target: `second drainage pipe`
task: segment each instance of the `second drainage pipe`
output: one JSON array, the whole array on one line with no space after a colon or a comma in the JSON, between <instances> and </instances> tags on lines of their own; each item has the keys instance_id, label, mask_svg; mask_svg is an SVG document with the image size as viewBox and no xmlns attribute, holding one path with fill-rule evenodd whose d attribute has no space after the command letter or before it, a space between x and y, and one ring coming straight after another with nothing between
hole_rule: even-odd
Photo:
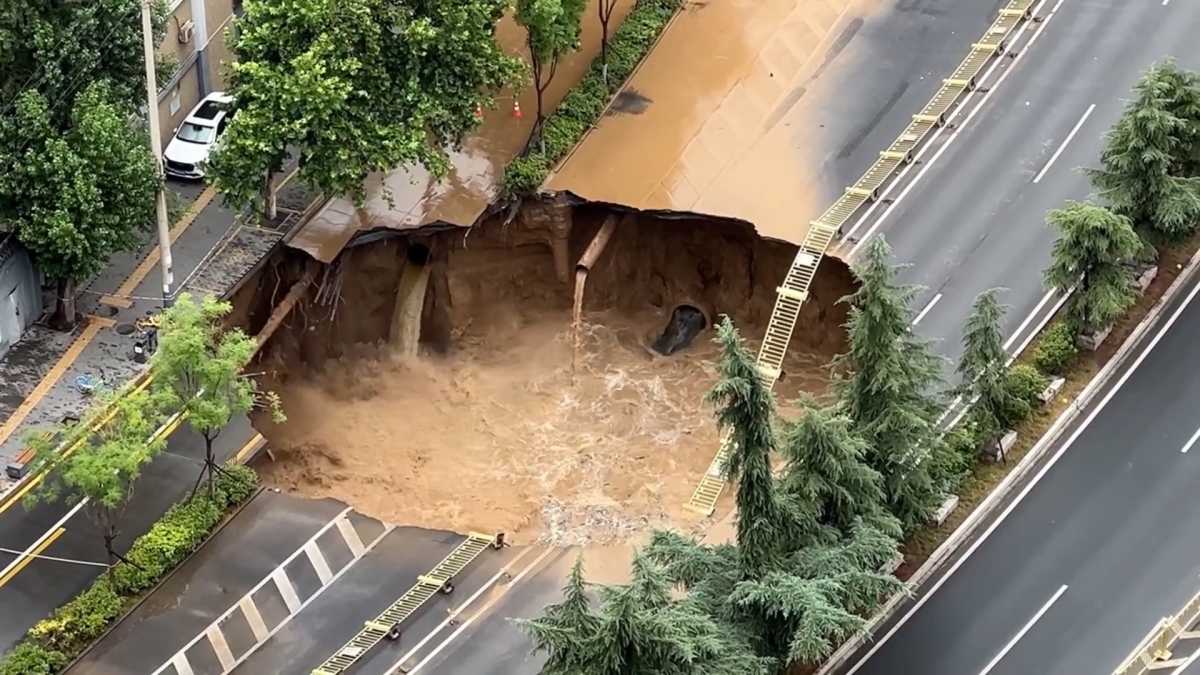
<instances>
[{"instance_id":1,"label":"second drainage pipe","mask_svg":"<svg viewBox=\"0 0 1200 675\"><path fill-rule=\"evenodd\" d=\"M618 223L618 218L615 213L607 217L599 230L581 256L575 267L575 280L572 322L572 346L571 375L572 385L575 381L578 355L581 344L582 312L585 286L589 271L596 262L612 237Z\"/></svg>"}]
</instances>

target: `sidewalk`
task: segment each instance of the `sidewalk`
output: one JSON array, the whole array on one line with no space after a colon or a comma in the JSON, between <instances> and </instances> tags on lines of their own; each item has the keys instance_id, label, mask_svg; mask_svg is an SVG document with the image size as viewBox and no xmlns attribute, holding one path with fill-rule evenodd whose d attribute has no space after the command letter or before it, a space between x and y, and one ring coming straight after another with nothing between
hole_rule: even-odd
<instances>
[{"instance_id":1,"label":"sidewalk","mask_svg":"<svg viewBox=\"0 0 1200 675\"><path fill-rule=\"evenodd\" d=\"M17 458L25 446L20 440L29 429L49 427L67 415L79 416L91 402L74 387L76 377L86 374L102 379L115 388L137 376L144 367L133 359L133 321L162 308L158 250L151 241L138 256L115 255L110 267L82 289L78 305L85 317L72 334L62 334L37 324L0 362L0 461L5 465ZM275 229L240 227L214 191L191 185L178 186L177 191L193 200L191 209L172 229L174 289L225 295L231 292L266 256L298 218L285 208L300 212L316 196L302 186L287 184L279 198L281 220ZM13 481L7 475L0 479L0 497L12 487Z\"/></svg>"},{"instance_id":2,"label":"sidewalk","mask_svg":"<svg viewBox=\"0 0 1200 675\"><path fill-rule=\"evenodd\" d=\"M145 367L132 359L132 321L160 307L160 282L156 275L157 253L115 263L112 269L90 283L79 300L81 311L95 314L78 328L73 339L37 329L0 363L0 381L4 382L0 453L6 464L23 449L20 440L26 430L52 424L63 414L79 415L90 403L74 388L74 377L88 372L118 386L134 377ZM28 511L18 502L31 485L14 490L16 483L5 477L0 480L0 616L0 653L8 650L36 622L81 591L102 572L103 551L95 529L78 507L60 501L40 505ZM279 195L280 219L262 228L240 226L218 198L201 193L195 211L173 228L176 288L225 296L235 291L302 218L306 205L315 203L317 194L291 183ZM192 490L204 451L204 441L185 424L168 437L168 449L144 471L146 483L154 488L136 491L117 547L122 551L151 527L163 511ZM242 415L219 435L215 448L219 461L254 453L263 444L262 438Z\"/></svg>"}]
</instances>

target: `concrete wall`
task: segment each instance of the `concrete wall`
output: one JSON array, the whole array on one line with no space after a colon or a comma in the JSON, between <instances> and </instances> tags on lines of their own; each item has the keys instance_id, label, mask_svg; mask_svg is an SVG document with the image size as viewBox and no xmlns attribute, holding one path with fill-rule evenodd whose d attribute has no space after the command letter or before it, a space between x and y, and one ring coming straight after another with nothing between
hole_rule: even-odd
<instances>
[{"instance_id":1,"label":"concrete wall","mask_svg":"<svg viewBox=\"0 0 1200 675\"><path fill-rule=\"evenodd\" d=\"M159 54L173 54L181 66L169 81L159 81L160 92L159 97L161 129L164 146L171 139L173 132L202 97L213 91L220 91L225 85L225 65L233 59L226 37L231 26L233 14L233 0L171 0L172 13L163 42L159 47ZM187 42L180 42L181 30L190 21L192 25L192 36Z\"/></svg>"},{"instance_id":2,"label":"concrete wall","mask_svg":"<svg viewBox=\"0 0 1200 675\"><path fill-rule=\"evenodd\" d=\"M40 279L25 249L13 238L0 231L0 358L19 340L24 331L36 321L42 313Z\"/></svg>"}]
</instances>

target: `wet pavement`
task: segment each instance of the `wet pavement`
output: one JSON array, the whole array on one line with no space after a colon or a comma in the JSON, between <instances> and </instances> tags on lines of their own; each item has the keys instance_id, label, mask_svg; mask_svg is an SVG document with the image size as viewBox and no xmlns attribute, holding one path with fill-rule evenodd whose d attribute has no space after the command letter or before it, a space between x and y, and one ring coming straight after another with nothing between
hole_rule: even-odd
<instances>
[{"instance_id":1,"label":"wet pavement","mask_svg":"<svg viewBox=\"0 0 1200 675\"><path fill-rule=\"evenodd\" d=\"M150 673L184 647L193 636L198 635L345 509L333 500L299 500L265 490L256 497L207 544L173 574L139 606L66 672L76 675L104 675L110 673Z\"/></svg>"},{"instance_id":2,"label":"wet pavement","mask_svg":"<svg viewBox=\"0 0 1200 675\"><path fill-rule=\"evenodd\" d=\"M752 223L763 236L799 244L812 221L865 172L925 104L989 24L1001 2L984 0L724 0L690 5L667 30L606 115L548 181L549 190L570 192L587 199L648 209L670 209L737 218Z\"/></svg>"},{"instance_id":3,"label":"wet pavement","mask_svg":"<svg viewBox=\"0 0 1200 675\"><path fill-rule=\"evenodd\" d=\"M0 362L0 442L0 460L6 465L24 450L23 437L32 429L51 427L67 416L80 416L90 405L90 397L76 390L76 378L85 375L102 380L114 389L138 375L145 367L134 359L133 321L161 309L161 283L158 266L142 263L155 247L150 242L137 257L125 254L114 256L112 265L80 290L78 311L97 319L85 318L71 335L62 334L40 325L34 326ZM223 207L220 198L192 183L176 187L185 198L203 206L180 232L172 245L174 278L176 291L207 292L222 296L230 293L281 239L286 230L236 226L234 213ZM300 186L288 185L281 201L311 200L314 194ZM80 335L85 342L77 355L68 354L72 344ZM100 301L117 294L127 307L118 307ZM0 496L14 483L0 476ZM86 327L93 322L99 324L89 332Z\"/></svg>"},{"instance_id":4,"label":"wet pavement","mask_svg":"<svg viewBox=\"0 0 1200 675\"><path fill-rule=\"evenodd\" d=\"M157 266L131 256L114 260L114 268L102 274L84 289L79 300L80 310L103 318L84 321L76 332L81 350L69 346L73 339L36 326L0 363L1 396L8 405L0 430L0 457L6 465L24 449L20 439L30 430L51 426L65 415L80 416L91 400L76 390L75 379L83 374L102 378L116 388L134 378L145 368L133 359L133 339L128 330L137 317L159 310L161 292ZM9 650L33 624L84 589L103 570L101 541L83 511L60 503L41 505L28 512L20 502L25 490L7 477L0 479L0 609L0 652ZM280 218L262 227L243 227L212 193L198 195L200 208L187 228L178 227L173 249L176 289L228 296L257 268L297 222L318 195L301 185L287 184L280 195ZM122 550L151 527L164 510L193 489L205 443L185 424L170 435L167 451L144 471L143 482L155 489L135 492L117 548ZM215 441L219 460L260 448L262 440L243 416L224 430ZM32 554L61 558L69 562L27 558ZM101 299L118 293L116 304L110 299Z\"/></svg>"},{"instance_id":5,"label":"wet pavement","mask_svg":"<svg viewBox=\"0 0 1200 675\"><path fill-rule=\"evenodd\" d=\"M203 548L67 671L72 675L106 675L110 673L143 673L147 675L217 675L224 670L216 650L226 650L227 672L306 675L345 645L364 625L394 603L466 538L461 534L412 528L389 528L332 500L310 501L266 491L258 495ZM355 673L387 673L397 662L417 663L442 654L441 640L481 607L492 607L506 591L504 586L525 567L561 558L566 551L518 547L484 550L455 580L452 594L435 594L403 624L400 639L376 646L355 667ZM532 600L539 610L550 589L562 585L557 576ZM364 547L356 557L349 539L354 538ZM253 600L253 610L246 611L246 598ZM213 626L221 627L215 640Z\"/></svg>"},{"instance_id":6,"label":"wet pavement","mask_svg":"<svg viewBox=\"0 0 1200 675\"><path fill-rule=\"evenodd\" d=\"M1 552L0 595L0 652L6 651L18 642L29 628L85 589L104 571L106 559L100 532L88 518L86 509L59 502L40 504L27 511L21 503L0 504L0 546L8 550L35 553L43 557L32 559ZM142 484L148 488L136 491L124 515L121 534L114 543L117 550L126 551L133 540L147 532L169 506L188 495L199 477L205 451L205 441L185 424L169 436L167 449L143 471ZM214 450L219 461L227 460L247 446L247 440L256 436L247 418L236 419L216 440Z\"/></svg>"}]
</instances>

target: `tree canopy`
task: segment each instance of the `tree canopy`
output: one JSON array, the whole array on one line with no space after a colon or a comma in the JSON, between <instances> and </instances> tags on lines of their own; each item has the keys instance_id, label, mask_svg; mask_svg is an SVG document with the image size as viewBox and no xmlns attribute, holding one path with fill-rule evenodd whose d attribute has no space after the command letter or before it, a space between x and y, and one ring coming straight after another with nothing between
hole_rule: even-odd
<instances>
[{"instance_id":1,"label":"tree canopy","mask_svg":"<svg viewBox=\"0 0 1200 675\"><path fill-rule=\"evenodd\" d=\"M577 560L567 581L562 602L548 607L540 618L516 623L533 639L535 651L544 652L548 658L541 671L545 675L690 675L697 673L720 675L770 675L769 660L757 656L744 644L728 633L694 601L672 598L672 584L667 575L644 555L635 552L630 583L600 587L595 610L583 572L582 559Z\"/></svg>"},{"instance_id":2,"label":"tree canopy","mask_svg":"<svg viewBox=\"0 0 1200 675\"><path fill-rule=\"evenodd\" d=\"M231 305L208 296L198 303L189 293L183 293L162 316L158 348L150 359L154 378L151 389L161 410L182 413L189 423L206 441L205 465L200 477L220 470L212 442L235 416L251 413L261 400L278 422L285 421L278 398L271 392L260 395L257 381L242 372L257 350L256 340L238 329L225 327L225 318L231 310Z\"/></svg>"},{"instance_id":3,"label":"tree canopy","mask_svg":"<svg viewBox=\"0 0 1200 675\"><path fill-rule=\"evenodd\" d=\"M1001 322L1008 308L997 300L1001 289L995 288L982 292L974 301L971 312L962 330L963 352L957 368L961 381L956 391L971 404L971 420L976 423L978 432L989 439L1027 416L1029 408L1025 401L1016 396L1011 385L1008 366L1009 354L1005 348Z\"/></svg>"},{"instance_id":4,"label":"tree canopy","mask_svg":"<svg viewBox=\"0 0 1200 675\"><path fill-rule=\"evenodd\" d=\"M834 407L821 405L816 399L807 396L800 400L800 420L786 425L781 442L781 451L787 467L780 484L784 493L798 500L801 507L812 510L810 517L815 524L834 529L833 539L850 536L858 522L866 522L895 537L900 537L900 525L887 510L882 475L867 463L868 444L854 433L852 421ZM827 535L818 535L823 540Z\"/></svg>"},{"instance_id":5,"label":"tree canopy","mask_svg":"<svg viewBox=\"0 0 1200 675\"><path fill-rule=\"evenodd\" d=\"M1052 263L1043 273L1047 286L1061 293L1074 287L1076 291L1067 302L1068 315L1082 328L1099 332L1110 327L1136 300L1136 287L1131 268L1126 264L1136 258L1142 246L1129 218L1092 203L1070 201L1063 207L1049 212L1046 220L1059 233L1052 249Z\"/></svg>"},{"instance_id":6,"label":"tree canopy","mask_svg":"<svg viewBox=\"0 0 1200 675\"><path fill-rule=\"evenodd\" d=\"M347 194L361 204L366 195L363 183L369 174L406 166L422 166L439 178L448 171L447 148L455 148L478 123L476 107L492 105L494 92L516 81L523 64L505 53L495 38L495 25L507 7L505 0L298 0L288 3L246 0L243 15L236 19L232 48L239 60L230 65L230 92L235 98L235 115L209 165L210 180L236 208L256 205L272 175L280 170L290 151L301 153L300 179L332 194Z\"/></svg>"},{"instance_id":7,"label":"tree canopy","mask_svg":"<svg viewBox=\"0 0 1200 675\"><path fill-rule=\"evenodd\" d=\"M131 126L128 118L146 102L139 0L101 0L85 3L50 3L19 0L0 11L0 127L0 218L33 254L40 269L59 284L59 303L51 324L66 329L76 321L74 302L76 284L101 270L113 252L137 250L143 232L153 227L155 196L161 184L145 131ZM165 24L166 5L155 1L155 23L160 35Z\"/></svg>"},{"instance_id":8,"label":"tree canopy","mask_svg":"<svg viewBox=\"0 0 1200 675\"><path fill-rule=\"evenodd\" d=\"M855 430L869 445L868 463L883 475L889 507L909 531L927 522L941 500L940 490L926 460L936 452L940 439L936 423L945 406L938 395L942 385L942 360L933 355L930 343L913 332L911 325L914 313L910 306L918 288L896 284L895 279L901 267L890 264L890 248L881 235L871 240L853 270L860 284L857 291L843 300L851 306L847 325L849 349L833 361L835 375L833 392L842 410L853 422Z\"/></svg>"},{"instance_id":9,"label":"tree canopy","mask_svg":"<svg viewBox=\"0 0 1200 675\"><path fill-rule=\"evenodd\" d=\"M31 472L45 472L46 477L31 494L26 505L63 500L73 503L86 502L84 512L101 533L110 565L123 558L113 543L120 533L120 524L142 470L166 447L166 437L155 432L165 418L154 405L146 391L135 391L124 395L112 394L104 397L88 418L71 426L61 426L52 435L36 429L25 440L36 453ZM101 424L96 423L101 414L107 421ZM68 448L59 453L61 444Z\"/></svg>"},{"instance_id":10,"label":"tree canopy","mask_svg":"<svg viewBox=\"0 0 1200 675\"><path fill-rule=\"evenodd\" d=\"M546 116L544 95L555 75L561 59L579 48L582 31L583 15L589 0L516 0L515 19L526 31L536 97L537 119L533 131L533 138L538 138ZM604 18L604 0L601 0L600 14L604 30L607 31L607 22ZM607 57L607 45L603 56ZM608 15L611 19L611 9Z\"/></svg>"},{"instance_id":11,"label":"tree canopy","mask_svg":"<svg viewBox=\"0 0 1200 675\"><path fill-rule=\"evenodd\" d=\"M1186 171L1196 165L1197 140L1200 136L1200 85L1195 74L1181 69L1169 60L1146 71L1134 89L1134 96L1112 129L1106 134L1099 167L1085 170L1103 202L1116 214L1128 218L1146 244L1178 244L1193 232L1200 217L1200 183ZM1143 258L1152 252L1148 247L1141 251Z\"/></svg>"}]
</instances>

